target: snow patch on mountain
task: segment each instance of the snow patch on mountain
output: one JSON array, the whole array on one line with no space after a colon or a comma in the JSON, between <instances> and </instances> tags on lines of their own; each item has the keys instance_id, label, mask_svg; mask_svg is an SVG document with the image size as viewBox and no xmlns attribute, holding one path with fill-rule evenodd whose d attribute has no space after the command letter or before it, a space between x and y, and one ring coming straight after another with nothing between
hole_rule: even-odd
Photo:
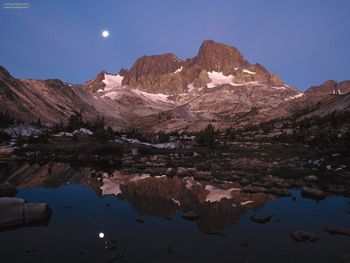
<instances>
[{"instance_id":1,"label":"snow patch on mountain","mask_svg":"<svg viewBox=\"0 0 350 263\"><path fill-rule=\"evenodd\" d=\"M191 83L187 85L188 91L188 92L192 92L195 88L193 84Z\"/></svg>"},{"instance_id":2,"label":"snow patch on mountain","mask_svg":"<svg viewBox=\"0 0 350 263\"><path fill-rule=\"evenodd\" d=\"M286 100L291 100L299 98L305 95L303 94L305 93L300 93L298 94L285 99Z\"/></svg>"},{"instance_id":3,"label":"snow patch on mountain","mask_svg":"<svg viewBox=\"0 0 350 263\"><path fill-rule=\"evenodd\" d=\"M255 73L257 72L250 71L246 69L241 70L245 73L253 75L257 74Z\"/></svg>"},{"instance_id":4,"label":"snow patch on mountain","mask_svg":"<svg viewBox=\"0 0 350 263\"><path fill-rule=\"evenodd\" d=\"M168 99L169 95L161 94L155 94L142 91L135 89L124 89L116 87L119 89L116 89L112 88L106 91L101 91L105 93L100 97L104 98L108 98L112 100L118 99L120 97L124 95L126 91L128 91L130 95L134 95L139 97L142 99L150 100L153 102L157 102L172 103L172 101Z\"/></svg>"},{"instance_id":5,"label":"snow patch on mountain","mask_svg":"<svg viewBox=\"0 0 350 263\"><path fill-rule=\"evenodd\" d=\"M101 81L106 85L105 90L107 90L112 88L121 86L122 84L123 77L118 74L119 75L113 75L105 73L104 74L104 80Z\"/></svg>"},{"instance_id":6,"label":"snow patch on mountain","mask_svg":"<svg viewBox=\"0 0 350 263\"><path fill-rule=\"evenodd\" d=\"M145 92L138 90L134 89L133 92L141 96L151 100L154 101L167 102L171 102L168 98L169 96L164 94L158 93L159 94L154 94Z\"/></svg>"},{"instance_id":7,"label":"snow patch on mountain","mask_svg":"<svg viewBox=\"0 0 350 263\"><path fill-rule=\"evenodd\" d=\"M175 74L181 72L183 68L183 66L182 66L175 71L174 72Z\"/></svg>"},{"instance_id":8,"label":"snow patch on mountain","mask_svg":"<svg viewBox=\"0 0 350 263\"><path fill-rule=\"evenodd\" d=\"M235 83L233 83L234 77L235 76L231 75L225 76L222 72L210 71L212 72L208 72L208 75L211 81L211 82L207 84L208 89L209 88L213 88L222 85L226 84L233 85L234 87Z\"/></svg>"},{"instance_id":9,"label":"snow patch on mountain","mask_svg":"<svg viewBox=\"0 0 350 263\"><path fill-rule=\"evenodd\" d=\"M280 90L284 90L287 88L285 86L281 86L279 87L271 87L274 89Z\"/></svg>"}]
</instances>

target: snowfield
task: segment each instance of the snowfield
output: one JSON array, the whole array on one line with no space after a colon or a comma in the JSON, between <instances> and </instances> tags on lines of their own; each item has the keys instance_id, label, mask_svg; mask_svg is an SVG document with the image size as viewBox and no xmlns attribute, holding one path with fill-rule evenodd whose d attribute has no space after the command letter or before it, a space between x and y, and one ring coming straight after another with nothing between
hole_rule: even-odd
<instances>
[{"instance_id":1,"label":"snowfield","mask_svg":"<svg viewBox=\"0 0 350 263\"><path fill-rule=\"evenodd\" d=\"M121 86L122 84L123 77L118 74L119 75L112 75L105 73L104 76L104 80L101 81L106 85L106 86L104 90L108 90L112 88Z\"/></svg>"},{"instance_id":2,"label":"snowfield","mask_svg":"<svg viewBox=\"0 0 350 263\"><path fill-rule=\"evenodd\" d=\"M235 76L231 75L226 76L221 72L211 71L213 72L208 72L208 75L211 81L211 82L207 84L208 89L209 88L213 88L221 85L228 84L234 86L235 84L233 81Z\"/></svg>"}]
</instances>

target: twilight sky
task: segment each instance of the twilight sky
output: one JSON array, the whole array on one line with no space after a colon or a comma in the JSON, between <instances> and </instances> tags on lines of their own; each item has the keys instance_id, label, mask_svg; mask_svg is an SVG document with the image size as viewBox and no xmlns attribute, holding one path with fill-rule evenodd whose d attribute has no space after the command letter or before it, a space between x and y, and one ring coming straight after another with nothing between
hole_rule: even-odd
<instances>
[{"instance_id":1,"label":"twilight sky","mask_svg":"<svg viewBox=\"0 0 350 263\"><path fill-rule=\"evenodd\" d=\"M212 39L238 48L249 62L262 64L271 72L277 73L285 82L303 90L311 85L317 85L328 79L340 81L350 78L350 0L243 0L239 1L229 0L109 0L83 1L61 0L27 0L18 1L8 0L7 2L25 2L30 4L30 8L21 10L0 8L0 64L7 68L13 76L43 79L56 78L73 83L80 83L92 78L103 69L116 74L122 67L129 68L139 56L172 52L182 59L195 56L201 43L207 39ZM100 33L105 29L109 30L111 36L104 40Z\"/></svg>"}]
</instances>

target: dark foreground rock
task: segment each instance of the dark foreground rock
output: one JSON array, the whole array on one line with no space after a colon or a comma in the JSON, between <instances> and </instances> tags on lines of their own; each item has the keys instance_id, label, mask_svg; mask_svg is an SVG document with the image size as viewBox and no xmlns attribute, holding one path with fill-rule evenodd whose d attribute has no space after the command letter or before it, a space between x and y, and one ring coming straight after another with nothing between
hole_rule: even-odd
<instances>
[{"instance_id":1,"label":"dark foreground rock","mask_svg":"<svg viewBox=\"0 0 350 263\"><path fill-rule=\"evenodd\" d=\"M305 197L309 197L317 199L321 199L326 197L326 194L321 190L315 188L307 187L302 187L301 190L302 195Z\"/></svg>"},{"instance_id":2,"label":"dark foreground rock","mask_svg":"<svg viewBox=\"0 0 350 263\"><path fill-rule=\"evenodd\" d=\"M254 215L256 216L252 216L250 217L251 221L254 221L252 222L263 224L269 222L271 220L272 216L268 215L270 216L260 216Z\"/></svg>"},{"instance_id":3,"label":"dark foreground rock","mask_svg":"<svg viewBox=\"0 0 350 263\"><path fill-rule=\"evenodd\" d=\"M335 234L340 235L350 236L350 229L342 229L334 227L326 227L324 230L330 234L335 235Z\"/></svg>"},{"instance_id":4,"label":"dark foreground rock","mask_svg":"<svg viewBox=\"0 0 350 263\"><path fill-rule=\"evenodd\" d=\"M304 231L298 230L291 233L291 237L297 242L311 241L313 242L318 240L318 238L315 234L306 232Z\"/></svg>"},{"instance_id":5,"label":"dark foreground rock","mask_svg":"<svg viewBox=\"0 0 350 263\"><path fill-rule=\"evenodd\" d=\"M2 197L0 200L0 230L4 230L8 229L21 227L31 225L46 225L48 222L52 213L52 211L49 206L45 203L26 203L24 199L6 197Z\"/></svg>"},{"instance_id":6,"label":"dark foreground rock","mask_svg":"<svg viewBox=\"0 0 350 263\"><path fill-rule=\"evenodd\" d=\"M17 192L16 188L11 185L12 184L6 183L1 183L0 186L0 197L12 197L16 195L17 193Z\"/></svg>"}]
</instances>

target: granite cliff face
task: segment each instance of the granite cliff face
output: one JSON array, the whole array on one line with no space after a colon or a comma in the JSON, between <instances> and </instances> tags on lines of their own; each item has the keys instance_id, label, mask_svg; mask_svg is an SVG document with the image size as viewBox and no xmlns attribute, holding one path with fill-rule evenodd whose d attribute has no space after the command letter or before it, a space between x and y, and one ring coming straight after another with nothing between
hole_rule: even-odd
<instances>
[{"instance_id":1,"label":"granite cliff face","mask_svg":"<svg viewBox=\"0 0 350 263\"><path fill-rule=\"evenodd\" d=\"M285 83L275 74L270 73L261 64L250 64L236 48L209 40L203 42L196 56L185 60L179 59L173 54L166 54L140 57L129 70L123 69L116 75L102 71L95 78L80 85L70 85L58 80L39 80L15 79L2 67L0 71L0 91L1 109L9 112L18 118L28 122L38 117L48 124L67 119L74 111L83 111L84 117L91 118L97 115L104 116L110 125L116 129L139 128L146 131L200 130L211 122L216 128L223 129L234 125L238 127L260 123L278 118L287 118L301 110L312 109L322 101L332 102L325 112L337 109L338 96L340 109L347 109L348 100L343 96L350 91L350 81L337 82L327 81L321 85L312 87L303 93ZM324 102L314 114L322 114Z\"/></svg>"}]
</instances>

